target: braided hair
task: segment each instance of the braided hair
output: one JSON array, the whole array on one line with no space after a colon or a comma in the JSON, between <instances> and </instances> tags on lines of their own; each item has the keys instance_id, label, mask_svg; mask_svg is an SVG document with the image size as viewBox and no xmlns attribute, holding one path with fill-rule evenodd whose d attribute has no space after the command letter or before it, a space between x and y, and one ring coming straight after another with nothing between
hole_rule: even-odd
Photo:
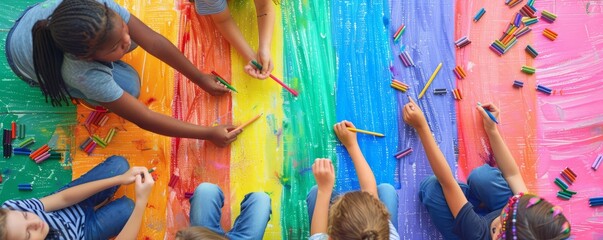
<instances>
[{"instance_id":1,"label":"braided hair","mask_svg":"<svg viewBox=\"0 0 603 240\"><path fill-rule=\"evenodd\" d=\"M65 52L83 60L92 56L102 42L103 43L112 27L111 18L114 13L108 7L94 0L63 0L48 19L39 20L34 25L32 29L33 56L35 72L38 82L47 102L50 101L53 106L61 106L64 102L67 106L71 97L62 76L61 69Z\"/></svg>"}]
</instances>

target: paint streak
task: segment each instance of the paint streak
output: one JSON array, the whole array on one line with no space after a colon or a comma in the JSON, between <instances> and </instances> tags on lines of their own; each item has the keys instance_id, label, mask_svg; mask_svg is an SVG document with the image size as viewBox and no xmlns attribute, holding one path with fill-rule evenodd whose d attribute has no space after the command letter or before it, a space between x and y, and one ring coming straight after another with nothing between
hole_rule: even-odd
<instances>
[{"instance_id":1,"label":"paint streak","mask_svg":"<svg viewBox=\"0 0 603 240\"><path fill-rule=\"evenodd\" d=\"M451 69L455 68L453 42L453 11L454 3L450 1L437 2L433 1L391 1L391 25L387 27L387 35L394 58L392 71L393 77L411 86L407 94L415 99L424 112L435 139L454 172L456 168L456 159L455 150L457 143L455 104L452 94L442 95L433 95L433 88L445 88L451 91L454 87L454 76ZM400 118L394 121L399 124L400 132L393 152L412 147L413 153L401 159L399 165L399 170L401 186L399 193L399 208L398 215L400 236L406 239L437 239L439 235L424 207L422 207L418 197L419 187L422 180L433 174L420 141L414 130ZM415 63L415 67L405 67L397 56L402 51L407 51ZM442 67L427 90L423 98L416 100L439 63L442 63ZM401 24L406 24L406 30L397 44L393 42L393 35ZM398 109L408 102L407 97L403 94L397 94ZM400 116L402 111L397 111ZM387 154L389 158L392 153Z\"/></svg>"},{"instance_id":2,"label":"paint streak","mask_svg":"<svg viewBox=\"0 0 603 240\"><path fill-rule=\"evenodd\" d=\"M249 125L232 145L231 149L230 178L232 219L239 215L240 211L239 203L243 200L244 196L251 192L271 192L272 214L264 235L265 239L277 239L281 237L281 228L279 222L281 214L280 210L281 184L271 173L280 171L283 159L282 141L273 133L273 129L279 129L284 117L283 110L283 94L287 94L280 86L270 79L262 80L253 79L242 70L247 62L235 51L231 50L233 86L240 92L233 96L232 110L233 122L240 125L262 112L266 116L273 115L275 126L270 126L264 117ZM229 5L233 18L247 41L253 49L257 49L258 43L258 32L257 17L253 1L230 1ZM271 48L271 58L275 68L272 74L278 77L283 76L282 67L282 54L283 48L280 6L275 6L275 23ZM282 79L290 84L289 78Z\"/></svg>"},{"instance_id":3,"label":"paint streak","mask_svg":"<svg viewBox=\"0 0 603 240\"><path fill-rule=\"evenodd\" d=\"M284 34L285 76L300 93L297 99L285 94L284 107L287 117L283 122L284 161L282 168L283 176L288 179L291 187L283 187L280 211L284 213L281 218L283 239L303 239L309 237L309 223L305 199L308 192L314 184L314 180L311 170L305 174L298 174L298 169L308 169L316 158L324 157L332 159L336 157L334 150L335 144L331 125L335 123L335 103L334 90L336 78L335 65L335 54L332 44L330 9L331 3L327 0L315 1L282 1L282 22Z\"/></svg>"},{"instance_id":4,"label":"paint streak","mask_svg":"<svg viewBox=\"0 0 603 240\"><path fill-rule=\"evenodd\" d=\"M179 229L189 225L188 218L190 207L189 199L184 196L184 192L193 192L200 183L207 182L219 185L225 195L230 197L230 148L219 148L209 141L190 139L180 139L174 138L172 142L173 149L171 161L172 173L180 177L180 181L171 190L169 197L169 208L167 217L168 227L167 237L171 239ZM209 16L200 16L196 14L193 4L187 1L182 1L179 3L180 11L179 47L188 59L203 72L215 71L225 78L230 79L230 49L228 44L220 35ZM176 74L173 105L173 116L183 121L203 126L212 126L217 123L222 124L230 124L232 120L231 114L231 95L217 97L211 96L180 74ZM231 225L230 198L226 197L221 222L224 230L229 230Z\"/></svg>"},{"instance_id":5,"label":"paint streak","mask_svg":"<svg viewBox=\"0 0 603 240\"><path fill-rule=\"evenodd\" d=\"M600 107L603 103L601 79L603 78L603 36L601 2L597 1L537 1L536 5L538 9L547 10L559 16L553 24L546 23L538 24L534 29L535 46L540 54L536 60L536 83L552 88L557 92L550 96L538 94L536 113L539 128L536 137L538 145L537 192L551 202L561 206L572 225L572 236L576 239L603 239L603 222L600 218L600 210L588 207L588 197L601 196L603 175L590 168L597 155L603 153L603 114ZM560 171L567 167L571 169L579 176L570 188L579 193L568 202L555 197L559 189L553 182L556 177L560 177ZM551 29L559 34L558 38L553 42L541 35L545 27ZM588 14L584 12L585 7L590 10Z\"/></svg>"}]
</instances>

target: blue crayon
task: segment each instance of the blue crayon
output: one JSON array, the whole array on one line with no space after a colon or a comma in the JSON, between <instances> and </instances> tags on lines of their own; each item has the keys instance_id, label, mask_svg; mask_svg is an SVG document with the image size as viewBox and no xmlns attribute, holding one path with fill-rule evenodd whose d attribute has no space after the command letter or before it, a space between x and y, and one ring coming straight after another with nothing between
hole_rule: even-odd
<instances>
[{"instance_id":1,"label":"blue crayon","mask_svg":"<svg viewBox=\"0 0 603 240\"><path fill-rule=\"evenodd\" d=\"M500 124L499 123L492 113L485 108L483 108L480 102L476 103L478 104L478 106L482 107L485 111L491 120L495 122L496 124Z\"/></svg>"},{"instance_id":2,"label":"blue crayon","mask_svg":"<svg viewBox=\"0 0 603 240\"><path fill-rule=\"evenodd\" d=\"M552 90L549 88L545 87L541 85L537 85L537 90L538 90L545 93L550 94L552 93Z\"/></svg>"},{"instance_id":3,"label":"blue crayon","mask_svg":"<svg viewBox=\"0 0 603 240\"><path fill-rule=\"evenodd\" d=\"M524 83L520 81L516 80L514 80L513 86L516 87L521 88L519 87L523 87Z\"/></svg>"},{"instance_id":4,"label":"blue crayon","mask_svg":"<svg viewBox=\"0 0 603 240\"><path fill-rule=\"evenodd\" d=\"M483 8L481 8L474 17L474 20L472 21L476 22L479 21L484 14L485 13L485 9Z\"/></svg>"}]
</instances>

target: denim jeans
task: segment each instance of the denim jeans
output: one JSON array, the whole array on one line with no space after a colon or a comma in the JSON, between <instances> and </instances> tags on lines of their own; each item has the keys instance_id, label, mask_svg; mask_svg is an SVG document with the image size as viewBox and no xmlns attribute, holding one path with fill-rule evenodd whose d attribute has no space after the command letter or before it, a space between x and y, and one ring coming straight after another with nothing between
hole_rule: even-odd
<instances>
[{"instance_id":1,"label":"denim jeans","mask_svg":"<svg viewBox=\"0 0 603 240\"><path fill-rule=\"evenodd\" d=\"M190 214L190 220L191 226L198 226L207 228L219 234L227 236L230 240L245 239L262 239L264 234L267 223L270 219L271 209L271 201L268 195L262 192L255 192L247 194L241 203L241 209L240 214L235 221L233 227L229 232L225 233L220 224L221 210L224 204L224 196L222 191L217 185L209 183L202 183L196 188L194 193L190 200L191 205Z\"/></svg>"},{"instance_id":2,"label":"denim jeans","mask_svg":"<svg viewBox=\"0 0 603 240\"><path fill-rule=\"evenodd\" d=\"M471 171L466 184L458 183L467 199L474 207L474 211L478 214L482 216L494 211L500 211L506 204L508 200L512 195L512 192L503 176L498 168L491 167L487 163ZM433 223L445 239L460 239L453 233L454 223L454 219L446 201L440 184L434 175L422 181L420 187L419 196L421 203L425 206L431 217Z\"/></svg>"},{"instance_id":3,"label":"denim jeans","mask_svg":"<svg viewBox=\"0 0 603 240\"><path fill-rule=\"evenodd\" d=\"M398 197L397 193L395 189L392 185L388 184L379 184L377 187L378 195L381 202L385 205L387 209L390 214L390 220L397 229L398 217ZM308 193L306 201L308 209L308 214L311 225L317 194L317 186L313 186L309 193ZM334 199L340 195L339 193L333 192L331 196L331 204Z\"/></svg>"},{"instance_id":4,"label":"denim jeans","mask_svg":"<svg viewBox=\"0 0 603 240\"><path fill-rule=\"evenodd\" d=\"M134 202L125 196L110 202L95 210L95 207L106 200L112 198L119 186L118 185L99 192L82 201L78 204L84 212L86 217L84 228L86 239L108 239L119 234L129 218L134 208ZM63 187L58 192L74 186L120 175L129 170L129 165L126 159L120 156L111 156L82 176Z\"/></svg>"}]
</instances>

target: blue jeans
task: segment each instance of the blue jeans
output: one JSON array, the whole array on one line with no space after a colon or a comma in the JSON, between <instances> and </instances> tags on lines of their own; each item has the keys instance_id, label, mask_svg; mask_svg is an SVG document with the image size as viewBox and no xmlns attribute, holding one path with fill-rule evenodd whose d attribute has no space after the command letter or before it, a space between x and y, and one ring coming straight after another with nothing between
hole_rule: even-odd
<instances>
[{"instance_id":1,"label":"blue jeans","mask_svg":"<svg viewBox=\"0 0 603 240\"><path fill-rule=\"evenodd\" d=\"M245 239L262 239L264 234L267 223L270 219L271 209L271 202L270 198L266 193L260 192L255 192L247 194L241 203L241 209L240 214L235 221L233 227L229 232L225 233L220 224L221 210L224 204L224 196L222 191L217 185L209 183L202 183L196 189L191 199L190 220L191 226L198 226L207 228L219 234L227 236L230 240Z\"/></svg>"},{"instance_id":2,"label":"blue jeans","mask_svg":"<svg viewBox=\"0 0 603 240\"><path fill-rule=\"evenodd\" d=\"M471 172L467 180L467 184L459 183L460 187L468 201L474 206L474 211L478 214L482 216L494 211L500 211L506 204L508 200L512 195L512 192L503 176L498 168L492 167L485 163ZM425 207L429 213L432 221L445 239L460 239L453 233L454 223L454 219L446 201L440 184L435 176L431 176L422 181L420 186L419 197L421 202Z\"/></svg>"},{"instance_id":3,"label":"blue jeans","mask_svg":"<svg viewBox=\"0 0 603 240\"><path fill-rule=\"evenodd\" d=\"M96 206L111 198L119 187L119 185L104 190L97 193L77 204L84 210L86 219L84 228L86 239L108 239L119 234L129 218L134 208L134 202L125 196L110 202L103 206L95 210ZM63 187L58 192L71 187L87 183L120 175L129 170L129 165L126 159L120 156L111 156L82 176Z\"/></svg>"},{"instance_id":4,"label":"blue jeans","mask_svg":"<svg viewBox=\"0 0 603 240\"><path fill-rule=\"evenodd\" d=\"M388 184L379 184L377 187L378 195L381 202L385 205L387 209L390 214L390 220L395 227L398 227L398 197L397 193L395 189L392 185ZM308 213L309 219L311 224L316 201L317 191L317 186L313 186L309 193L308 193L306 201L308 209ZM333 192L331 196L331 204L334 199L340 195L339 193Z\"/></svg>"}]
</instances>

